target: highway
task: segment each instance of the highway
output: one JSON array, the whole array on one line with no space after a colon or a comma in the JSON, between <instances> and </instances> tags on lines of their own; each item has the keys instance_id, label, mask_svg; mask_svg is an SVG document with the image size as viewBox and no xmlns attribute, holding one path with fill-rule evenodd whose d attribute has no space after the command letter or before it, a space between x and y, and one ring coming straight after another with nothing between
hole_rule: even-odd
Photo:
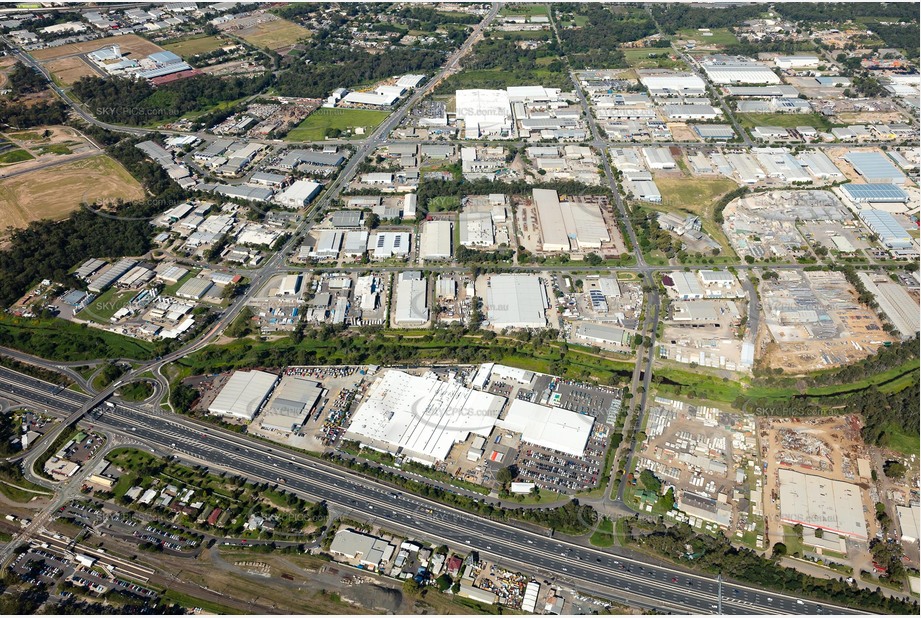
<instances>
[{"instance_id":1,"label":"highway","mask_svg":"<svg viewBox=\"0 0 921 618\"><path fill-rule=\"evenodd\" d=\"M326 500L331 510L438 543L470 548L507 566L566 583L586 593L597 594L635 606L655 608L684 613L716 613L718 583L714 578L693 574L630 555L623 550L602 551L541 532L478 516L406 493L343 468L281 448L271 448L252 438L215 428L178 415L131 406L99 407L84 422L109 434L132 439L186 461L228 471L254 481L283 484L288 489L313 501ZM859 613L845 608L806 600L723 581L722 612L736 614L763 613ZM66 415L85 407L88 396L0 367L0 393Z\"/></svg>"}]
</instances>

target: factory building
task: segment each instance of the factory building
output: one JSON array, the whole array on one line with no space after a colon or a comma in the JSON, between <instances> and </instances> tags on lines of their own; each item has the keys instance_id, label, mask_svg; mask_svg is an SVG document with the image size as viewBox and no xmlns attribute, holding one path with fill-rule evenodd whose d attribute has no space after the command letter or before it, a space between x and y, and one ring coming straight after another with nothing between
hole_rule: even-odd
<instances>
[{"instance_id":1,"label":"factory building","mask_svg":"<svg viewBox=\"0 0 921 618\"><path fill-rule=\"evenodd\" d=\"M843 158L850 163L859 174L869 183L876 183L904 185L906 181L905 175L885 156L879 152L848 152Z\"/></svg>"},{"instance_id":2,"label":"factory building","mask_svg":"<svg viewBox=\"0 0 921 618\"><path fill-rule=\"evenodd\" d=\"M545 328L547 323L545 311L550 306L545 286L537 275L513 274L501 274L490 277L486 301L486 309L491 325L496 328Z\"/></svg>"},{"instance_id":3,"label":"factory building","mask_svg":"<svg viewBox=\"0 0 921 618\"><path fill-rule=\"evenodd\" d=\"M488 438L505 403L505 398L481 391L469 389L455 382L440 381L433 373L420 377L396 370L385 370L372 385L354 414L345 435L346 439L357 440L367 447L429 464L446 460L453 446L468 439L471 433Z\"/></svg>"},{"instance_id":4,"label":"factory building","mask_svg":"<svg viewBox=\"0 0 921 618\"><path fill-rule=\"evenodd\" d=\"M282 193L275 197L275 201L285 208L298 209L307 205L319 193L322 188L322 184L307 180L297 180Z\"/></svg>"},{"instance_id":5,"label":"factory building","mask_svg":"<svg viewBox=\"0 0 921 618\"><path fill-rule=\"evenodd\" d=\"M372 570L377 570L384 563L390 560L396 548L384 539L346 529L337 532L330 546L330 554L342 556L350 560L358 559L361 565Z\"/></svg>"},{"instance_id":6,"label":"factory building","mask_svg":"<svg viewBox=\"0 0 921 618\"><path fill-rule=\"evenodd\" d=\"M253 419L271 392L278 380L278 376L260 371L237 371L230 378L210 405L208 411L213 414L223 416L228 416L248 421Z\"/></svg>"},{"instance_id":7,"label":"factory building","mask_svg":"<svg viewBox=\"0 0 921 618\"><path fill-rule=\"evenodd\" d=\"M860 487L858 485L807 474L784 468L778 470L781 520L786 523L797 524L814 529L818 528L860 540L867 540L867 528L864 516Z\"/></svg>"},{"instance_id":8,"label":"factory building","mask_svg":"<svg viewBox=\"0 0 921 618\"><path fill-rule=\"evenodd\" d=\"M260 424L263 429L282 432L289 432L294 431L304 423L316 406L325 391L319 383L294 376L283 376L267 405Z\"/></svg>"},{"instance_id":9,"label":"factory building","mask_svg":"<svg viewBox=\"0 0 921 618\"><path fill-rule=\"evenodd\" d=\"M473 89L456 91L456 117L458 122L463 121L465 129L464 138L473 139L484 137L508 137L512 135L513 121L510 99L508 91L500 90Z\"/></svg>"},{"instance_id":10,"label":"factory building","mask_svg":"<svg viewBox=\"0 0 921 618\"><path fill-rule=\"evenodd\" d=\"M419 257L423 260L437 260L450 259L452 255L453 231L453 225L451 221L425 221L422 226Z\"/></svg>"},{"instance_id":11,"label":"factory building","mask_svg":"<svg viewBox=\"0 0 921 618\"><path fill-rule=\"evenodd\" d=\"M503 429L521 434L522 441L570 455L574 457L582 457L594 424L594 418L590 415L585 415L560 408L551 407L519 399L514 399L505 417L495 424Z\"/></svg>"},{"instance_id":12,"label":"factory building","mask_svg":"<svg viewBox=\"0 0 921 618\"><path fill-rule=\"evenodd\" d=\"M377 232L371 239L368 246L368 250L372 251L374 259L385 259L393 257L405 257L411 252L411 234L408 232Z\"/></svg>"},{"instance_id":13,"label":"factory building","mask_svg":"<svg viewBox=\"0 0 921 618\"><path fill-rule=\"evenodd\" d=\"M860 212L860 218L879 239L880 243L890 249L907 249L913 246L913 240L906 230L902 227L891 213L879 210L865 209Z\"/></svg>"},{"instance_id":14,"label":"factory building","mask_svg":"<svg viewBox=\"0 0 921 618\"><path fill-rule=\"evenodd\" d=\"M808 68L818 66L819 62L818 57L810 55L796 55L792 56L779 56L774 59L775 66L785 70Z\"/></svg>"},{"instance_id":15,"label":"factory building","mask_svg":"<svg viewBox=\"0 0 921 618\"><path fill-rule=\"evenodd\" d=\"M691 73L664 71L638 71L640 81L648 90L652 96L677 96L702 95L706 93L706 85L700 77Z\"/></svg>"},{"instance_id":16,"label":"factory building","mask_svg":"<svg viewBox=\"0 0 921 618\"><path fill-rule=\"evenodd\" d=\"M825 153L819 150L802 153L798 158L799 163L805 167L815 178L826 180L842 180L846 177Z\"/></svg>"},{"instance_id":17,"label":"factory building","mask_svg":"<svg viewBox=\"0 0 921 618\"><path fill-rule=\"evenodd\" d=\"M700 65L711 81L717 85L744 84L781 84L780 78L769 68L749 58L739 56L735 57L720 54L706 57L700 60Z\"/></svg>"},{"instance_id":18,"label":"factory building","mask_svg":"<svg viewBox=\"0 0 921 618\"><path fill-rule=\"evenodd\" d=\"M600 206L596 203L574 202L561 203L556 190L542 189L533 189L533 200L536 207L542 236L542 250L547 251L565 251L600 248L602 243L610 242L611 238L604 221Z\"/></svg>"},{"instance_id":19,"label":"factory building","mask_svg":"<svg viewBox=\"0 0 921 618\"><path fill-rule=\"evenodd\" d=\"M397 292L395 312L395 322L399 325L418 325L425 324L429 319L428 299L427 278L419 271L403 271L398 275Z\"/></svg>"},{"instance_id":20,"label":"factory building","mask_svg":"<svg viewBox=\"0 0 921 618\"><path fill-rule=\"evenodd\" d=\"M901 541L904 543L910 543L917 544L921 538L921 533L918 532L921 527L921 508L916 504L911 506L897 506L896 509L901 531Z\"/></svg>"},{"instance_id":21,"label":"factory building","mask_svg":"<svg viewBox=\"0 0 921 618\"><path fill-rule=\"evenodd\" d=\"M632 337L630 333L618 327L604 324L584 323L578 326L576 332L576 337L594 344L600 344L613 345L630 348Z\"/></svg>"},{"instance_id":22,"label":"factory building","mask_svg":"<svg viewBox=\"0 0 921 618\"><path fill-rule=\"evenodd\" d=\"M842 186L841 189L845 196L853 202L858 204L871 203L904 203L908 202L909 198L908 194L899 186L892 184L879 183L865 184L857 184L849 183Z\"/></svg>"},{"instance_id":23,"label":"factory building","mask_svg":"<svg viewBox=\"0 0 921 618\"><path fill-rule=\"evenodd\" d=\"M672 170L676 168L676 162L672 157L669 149L664 147L648 147L643 149L643 155L647 162L649 169L654 170Z\"/></svg>"},{"instance_id":24,"label":"factory building","mask_svg":"<svg viewBox=\"0 0 921 618\"><path fill-rule=\"evenodd\" d=\"M493 245L495 241L495 228L492 214L485 212L462 212L459 216L459 224L460 244L465 247L488 246Z\"/></svg>"}]
</instances>

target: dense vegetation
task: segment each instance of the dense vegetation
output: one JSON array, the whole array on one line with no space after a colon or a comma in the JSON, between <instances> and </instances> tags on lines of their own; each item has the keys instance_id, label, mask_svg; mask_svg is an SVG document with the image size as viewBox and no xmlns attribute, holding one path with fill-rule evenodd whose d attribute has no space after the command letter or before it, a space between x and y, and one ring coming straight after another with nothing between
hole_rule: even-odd
<instances>
[{"instance_id":1,"label":"dense vegetation","mask_svg":"<svg viewBox=\"0 0 921 618\"><path fill-rule=\"evenodd\" d=\"M865 18L880 18L897 21L910 21L918 19L917 4L896 2L880 3L861 2L857 3L819 3L815 2L805 3L788 3L775 4L774 8L784 17L791 20L815 23L843 23L854 19Z\"/></svg>"},{"instance_id":2,"label":"dense vegetation","mask_svg":"<svg viewBox=\"0 0 921 618\"><path fill-rule=\"evenodd\" d=\"M662 523L655 524L633 518L624 520L627 543L634 544L678 563L741 581L794 594L802 594L844 605L887 614L918 614L917 602L908 602L849 584L842 579L829 580L817 578L783 566L748 549L734 547L724 535L697 534L690 526L683 524L667 527Z\"/></svg>"},{"instance_id":3,"label":"dense vegetation","mask_svg":"<svg viewBox=\"0 0 921 618\"><path fill-rule=\"evenodd\" d=\"M553 5L554 15L571 12L586 19L585 25L575 28L559 28L559 34L564 51L574 69L590 68L614 68L626 66L623 54L619 49L620 44L641 39L656 33L656 25L645 11L636 8L614 7L602 4L587 4L571 5Z\"/></svg>"},{"instance_id":4,"label":"dense vegetation","mask_svg":"<svg viewBox=\"0 0 921 618\"><path fill-rule=\"evenodd\" d=\"M919 57L919 47L918 42L921 37L921 33L919 33L919 25L916 20L915 22L906 24L876 23L869 24L870 29L883 40L886 46L903 50L908 58L917 60Z\"/></svg>"},{"instance_id":5,"label":"dense vegetation","mask_svg":"<svg viewBox=\"0 0 921 618\"><path fill-rule=\"evenodd\" d=\"M695 5L680 3L658 3L649 5L656 22L665 34L673 34L682 29L715 28L729 28L741 25L744 21L756 18L763 12L765 6L756 4L744 4L720 7L713 5Z\"/></svg>"},{"instance_id":6,"label":"dense vegetation","mask_svg":"<svg viewBox=\"0 0 921 618\"><path fill-rule=\"evenodd\" d=\"M13 70L8 76L8 86L12 92L11 94L15 97L23 95L43 91L46 87L46 82L44 78L38 71L19 62L17 62Z\"/></svg>"},{"instance_id":7,"label":"dense vegetation","mask_svg":"<svg viewBox=\"0 0 921 618\"><path fill-rule=\"evenodd\" d=\"M185 79L155 88L145 81L126 78L115 78L83 77L72 86L73 93L82 100L96 117L102 121L134 125L145 125L154 122L161 122L259 93L271 84L272 75L250 78L239 77L219 78L208 74Z\"/></svg>"},{"instance_id":8,"label":"dense vegetation","mask_svg":"<svg viewBox=\"0 0 921 618\"><path fill-rule=\"evenodd\" d=\"M30 105L20 102L0 102L0 126L16 129L24 129L39 126L61 124L66 121L68 108L62 101L54 100L49 102L44 101Z\"/></svg>"}]
</instances>

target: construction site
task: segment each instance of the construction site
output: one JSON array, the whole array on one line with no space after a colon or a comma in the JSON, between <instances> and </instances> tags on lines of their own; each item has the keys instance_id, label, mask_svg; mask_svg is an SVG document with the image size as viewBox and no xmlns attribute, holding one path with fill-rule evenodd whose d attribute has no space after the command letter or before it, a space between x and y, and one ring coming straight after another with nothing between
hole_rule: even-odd
<instances>
[{"instance_id":1,"label":"construction site","mask_svg":"<svg viewBox=\"0 0 921 618\"><path fill-rule=\"evenodd\" d=\"M873 354L882 346L896 340L883 330L880 320L872 309L859 303L857 293L841 273L830 271L801 271L783 270L778 272L776 279L764 279L760 285L763 316L767 327L761 331L758 343L759 359L765 368L779 368L793 374L838 366L857 361Z\"/></svg>"}]
</instances>

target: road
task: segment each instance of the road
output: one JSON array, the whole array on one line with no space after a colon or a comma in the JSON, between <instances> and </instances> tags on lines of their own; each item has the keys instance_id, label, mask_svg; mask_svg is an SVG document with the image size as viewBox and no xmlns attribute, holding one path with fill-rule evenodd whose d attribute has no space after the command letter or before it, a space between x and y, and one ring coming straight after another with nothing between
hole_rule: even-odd
<instances>
[{"instance_id":1,"label":"road","mask_svg":"<svg viewBox=\"0 0 921 618\"><path fill-rule=\"evenodd\" d=\"M312 501L325 501L335 510L396 531L403 531L431 542L472 549L507 566L537 573L541 577L558 581L590 594L597 594L635 606L701 614L716 613L718 582L713 578L682 571L620 549L605 551L585 546L568 539L500 521L494 521L415 496L331 464L280 448L271 448L244 435L228 432L176 415L125 405L104 406L86 420L94 429L149 445L161 452L169 452L184 461L218 470L225 470L257 482L283 483L285 488ZM860 613L843 607L811 601L724 581L722 607L725 614L771 613L798 614L811 613ZM34 405L67 414L85 406L86 396L0 367L0 392Z\"/></svg>"}]
</instances>

